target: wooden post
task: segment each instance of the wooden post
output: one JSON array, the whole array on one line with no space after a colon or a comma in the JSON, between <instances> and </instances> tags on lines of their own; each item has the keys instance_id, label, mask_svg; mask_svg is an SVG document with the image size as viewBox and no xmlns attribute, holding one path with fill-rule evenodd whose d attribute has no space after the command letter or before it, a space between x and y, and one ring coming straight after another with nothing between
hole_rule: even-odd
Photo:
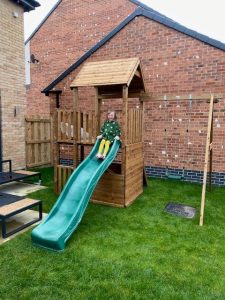
<instances>
[{"instance_id":1,"label":"wooden post","mask_svg":"<svg viewBox=\"0 0 225 300\"><path fill-rule=\"evenodd\" d=\"M81 163L84 159L84 146L82 143L80 146L80 157Z\"/></svg>"},{"instance_id":2,"label":"wooden post","mask_svg":"<svg viewBox=\"0 0 225 300\"><path fill-rule=\"evenodd\" d=\"M102 101L99 96L98 92L98 88L96 86L95 88L95 114L96 128L95 126L96 130L96 136L100 134L101 115L101 103Z\"/></svg>"},{"instance_id":3,"label":"wooden post","mask_svg":"<svg viewBox=\"0 0 225 300\"><path fill-rule=\"evenodd\" d=\"M122 117L122 139L125 146L127 145L127 130L128 108L128 88L125 84L123 87L123 100Z\"/></svg>"},{"instance_id":4,"label":"wooden post","mask_svg":"<svg viewBox=\"0 0 225 300\"><path fill-rule=\"evenodd\" d=\"M204 168L203 184L202 191L201 202L200 217L200 221L199 225L202 226L203 226L204 214L205 200L206 188L207 178L208 164L210 148L212 147L211 140L212 124L213 114L214 96L211 94L209 111L208 124L207 136L206 145L205 155Z\"/></svg>"},{"instance_id":5,"label":"wooden post","mask_svg":"<svg viewBox=\"0 0 225 300\"><path fill-rule=\"evenodd\" d=\"M122 174L125 174L126 164L126 155L127 137L127 130L128 112L128 87L125 85L123 85L123 89L122 92L123 96L122 113L122 122L121 126L122 132L122 171L121 169Z\"/></svg>"},{"instance_id":6,"label":"wooden post","mask_svg":"<svg viewBox=\"0 0 225 300\"><path fill-rule=\"evenodd\" d=\"M78 135L77 130L77 110L79 98L78 95L78 88L76 87L77 88L73 88L73 112L74 110L73 117L73 142L74 148L73 162L73 166L75 169L78 163L78 150L77 139Z\"/></svg>"},{"instance_id":7,"label":"wooden post","mask_svg":"<svg viewBox=\"0 0 225 300\"><path fill-rule=\"evenodd\" d=\"M141 136L142 147L143 155L143 186L147 187L148 185L148 180L147 175L145 170L144 155L144 133L143 135L144 131L144 104L142 100L141 102L139 97L140 107L141 112L142 110L142 119Z\"/></svg>"},{"instance_id":8,"label":"wooden post","mask_svg":"<svg viewBox=\"0 0 225 300\"><path fill-rule=\"evenodd\" d=\"M212 165L213 161L212 163L213 151L213 143L212 145L213 139L213 109L212 111L212 121L211 126L210 141L210 156L209 171L209 184L208 182L209 186L209 191L211 191L212 179Z\"/></svg>"},{"instance_id":9,"label":"wooden post","mask_svg":"<svg viewBox=\"0 0 225 300\"><path fill-rule=\"evenodd\" d=\"M58 183L58 168L60 152L60 145L58 142L59 135L58 134L58 126L60 126L59 122L58 121L58 112L56 109L53 115L53 130L52 134L53 144L53 153L54 171L54 189L56 194L60 193L59 192Z\"/></svg>"},{"instance_id":10,"label":"wooden post","mask_svg":"<svg viewBox=\"0 0 225 300\"><path fill-rule=\"evenodd\" d=\"M53 125L54 119L54 115L51 115L50 118L50 138L51 142L50 147L51 151L50 149L50 154L51 164L54 165L54 129Z\"/></svg>"},{"instance_id":11,"label":"wooden post","mask_svg":"<svg viewBox=\"0 0 225 300\"><path fill-rule=\"evenodd\" d=\"M141 127L142 125L141 130L141 142L144 143L144 133L143 135L144 129L144 105L143 100L142 102L140 97L139 99L140 105L139 103L140 107L140 111L142 112L142 122Z\"/></svg>"},{"instance_id":12,"label":"wooden post","mask_svg":"<svg viewBox=\"0 0 225 300\"><path fill-rule=\"evenodd\" d=\"M79 98L78 95L78 88L76 87L72 89L73 95L73 110L75 110L76 112L78 105Z\"/></svg>"}]
</instances>

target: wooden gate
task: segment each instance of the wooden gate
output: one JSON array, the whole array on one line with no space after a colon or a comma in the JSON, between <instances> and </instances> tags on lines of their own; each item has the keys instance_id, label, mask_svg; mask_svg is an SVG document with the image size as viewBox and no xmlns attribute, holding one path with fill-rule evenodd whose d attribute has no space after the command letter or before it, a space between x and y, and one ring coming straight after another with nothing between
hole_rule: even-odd
<instances>
[{"instance_id":1,"label":"wooden gate","mask_svg":"<svg viewBox=\"0 0 225 300\"><path fill-rule=\"evenodd\" d=\"M35 117L25 117L25 125L26 147L26 167L34 167L46 165L53 165L52 145L53 141L52 132L53 132L52 127L52 118L47 118Z\"/></svg>"}]
</instances>

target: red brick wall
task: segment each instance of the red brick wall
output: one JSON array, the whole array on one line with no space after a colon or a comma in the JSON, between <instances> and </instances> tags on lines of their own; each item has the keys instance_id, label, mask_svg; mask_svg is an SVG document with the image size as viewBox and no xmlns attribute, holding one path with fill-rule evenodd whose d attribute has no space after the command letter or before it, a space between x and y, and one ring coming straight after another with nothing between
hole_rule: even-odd
<instances>
[{"instance_id":1,"label":"red brick wall","mask_svg":"<svg viewBox=\"0 0 225 300\"><path fill-rule=\"evenodd\" d=\"M130 23L111 40L89 58L89 61L105 60L129 57L140 57L147 91L157 94L187 94L216 92L225 93L225 52L217 49L155 22L139 16ZM209 103L193 101L190 108L188 102L182 102L172 101L165 107L163 102L145 103L145 165L177 167L195 170L202 170L203 166ZM224 109L225 103L224 98L220 103L215 105L214 138L214 171L225 172L225 114ZM72 96L69 86L82 66L64 79L57 87L63 90L61 105L65 107L72 106ZM84 89L80 90L81 106L89 109L92 99ZM167 139L165 135L165 128L167 133Z\"/></svg>"},{"instance_id":2,"label":"red brick wall","mask_svg":"<svg viewBox=\"0 0 225 300\"><path fill-rule=\"evenodd\" d=\"M37 64L31 64L31 85L27 92L27 113L45 115L50 113L50 103L48 98L41 94L42 90L96 43L100 40L116 26L122 22L127 16L133 12L136 6L127 0L118 0L114 1L106 0L102 0L76 1L76 5L72 0L63 0L31 40L30 47L31 51L40 62Z\"/></svg>"}]
</instances>

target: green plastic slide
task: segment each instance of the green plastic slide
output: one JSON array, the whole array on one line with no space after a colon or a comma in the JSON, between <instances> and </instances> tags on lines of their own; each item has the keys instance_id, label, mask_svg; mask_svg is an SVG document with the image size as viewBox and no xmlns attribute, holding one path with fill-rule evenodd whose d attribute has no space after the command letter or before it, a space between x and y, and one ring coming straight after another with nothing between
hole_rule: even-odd
<instances>
[{"instance_id":1,"label":"green plastic slide","mask_svg":"<svg viewBox=\"0 0 225 300\"><path fill-rule=\"evenodd\" d=\"M75 230L81 220L93 192L100 178L107 169L114 159L120 146L120 141L115 140L110 149L108 154L104 160L98 159L95 156L97 153L100 142L101 141L97 140L92 150L85 160L76 168L70 177L58 199L45 220L32 231L32 240L35 245L56 251L60 251L64 250L67 241Z\"/></svg>"}]
</instances>

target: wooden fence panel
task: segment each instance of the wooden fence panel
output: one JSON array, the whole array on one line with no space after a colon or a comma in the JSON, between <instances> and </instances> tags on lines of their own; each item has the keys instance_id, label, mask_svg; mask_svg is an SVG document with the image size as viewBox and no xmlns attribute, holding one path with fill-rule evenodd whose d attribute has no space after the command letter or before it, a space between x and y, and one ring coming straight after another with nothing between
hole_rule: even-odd
<instances>
[{"instance_id":1,"label":"wooden fence panel","mask_svg":"<svg viewBox=\"0 0 225 300\"><path fill-rule=\"evenodd\" d=\"M25 132L26 140L25 138L26 144L26 167L34 167L46 165L53 165L52 157L53 159L52 150L52 145L53 141L52 132L52 118L46 118L36 117L30 116L32 117L25 117Z\"/></svg>"}]
</instances>

